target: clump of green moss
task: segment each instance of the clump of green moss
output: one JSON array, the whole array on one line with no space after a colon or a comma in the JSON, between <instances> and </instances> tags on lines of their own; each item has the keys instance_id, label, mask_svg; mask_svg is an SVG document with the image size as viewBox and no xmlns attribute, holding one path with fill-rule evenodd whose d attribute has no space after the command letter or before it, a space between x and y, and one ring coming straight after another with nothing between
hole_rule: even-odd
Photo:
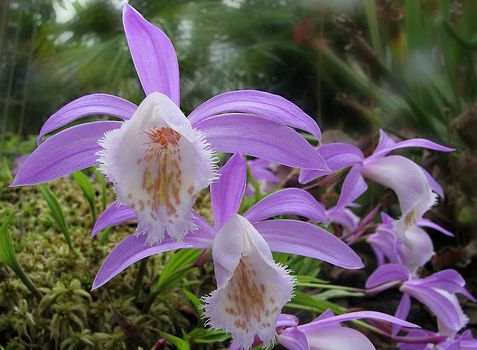
<instances>
[{"instance_id":1,"label":"clump of green moss","mask_svg":"<svg viewBox=\"0 0 477 350\"><path fill-rule=\"evenodd\" d=\"M0 264L0 344L8 349L38 348L85 349L112 349L135 348L144 343L150 348L160 337L161 332L181 335L182 330L192 329L198 318L190 312L180 312L179 310L194 310L180 288L172 288L156 297L151 304L147 306L147 300L169 254L156 255L149 259L138 299L133 297L133 287L137 276L138 264L132 266L101 288L90 293L94 277L105 257L120 240L134 231L134 225L123 225L112 230L102 246L98 239L90 239L92 223L88 204L77 184L72 179L64 178L50 183L50 188L58 197L71 233L74 251L70 251L60 230L51 216L47 205L36 187L7 188L9 175L4 175L0 192L0 217L7 222L15 247L19 261L28 275L44 296L40 301L36 300L10 269ZM210 267L202 267L202 271L197 271L187 276L189 288L198 295L210 290ZM210 217L207 198L200 198L198 208L202 215ZM137 338L120 327L121 322L125 320L141 335ZM100 205L100 185L96 184L98 208ZM200 283L197 278L199 272L202 276Z\"/></svg>"}]
</instances>

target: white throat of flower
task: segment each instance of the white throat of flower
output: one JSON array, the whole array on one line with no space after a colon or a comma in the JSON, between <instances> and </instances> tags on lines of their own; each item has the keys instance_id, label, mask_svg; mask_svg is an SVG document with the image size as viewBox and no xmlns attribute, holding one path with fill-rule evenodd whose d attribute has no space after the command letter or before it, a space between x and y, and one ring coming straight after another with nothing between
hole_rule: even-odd
<instances>
[{"instance_id":1,"label":"white throat of flower","mask_svg":"<svg viewBox=\"0 0 477 350\"><path fill-rule=\"evenodd\" d=\"M135 210L138 218L137 234L147 234L147 241L152 244L161 241L166 233L173 238L180 241L184 235L197 228L193 222L191 209L198 193L216 178L216 158L204 136L199 130L195 130L182 112L168 97L155 91L145 98L131 119L125 122L120 128L107 133L99 143L104 149L98 152L100 169L113 183L119 202L129 206Z\"/></svg>"},{"instance_id":2,"label":"white throat of flower","mask_svg":"<svg viewBox=\"0 0 477 350\"><path fill-rule=\"evenodd\" d=\"M291 298L295 280L284 267L276 264L273 260L269 246L248 220L238 215L234 215L220 230L214 240L213 249L214 263L218 287L211 295L203 298L204 303L205 315L211 327L217 329L223 329L231 333L234 339L234 344L243 349L250 349L256 336L263 342L264 346L272 345L276 337L275 328L276 322L282 308Z\"/></svg>"}]
</instances>

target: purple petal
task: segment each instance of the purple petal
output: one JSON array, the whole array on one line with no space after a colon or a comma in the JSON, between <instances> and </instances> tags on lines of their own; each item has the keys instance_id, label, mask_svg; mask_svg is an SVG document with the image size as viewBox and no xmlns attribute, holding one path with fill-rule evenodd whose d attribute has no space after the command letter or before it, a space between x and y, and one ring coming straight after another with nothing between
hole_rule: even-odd
<instances>
[{"instance_id":1,"label":"purple petal","mask_svg":"<svg viewBox=\"0 0 477 350\"><path fill-rule=\"evenodd\" d=\"M106 283L122 271L134 263L146 257L168 251L184 248L208 248L212 242L210 238L200 229L186 235L181 243L172 241L170 237L166 237L160 244L154 245L150 245L146 243L147 235L136 236L134 235L129 236L120 242L111 252L107 257L100 268L94 280L92 290L96 289Z\"/></svg>"},{"instance_id":2,"label":"purple petal","mask_svg":"<svg viewBox=\"0 0 477 350\"><path fill-rule=\"evenodd\" d=\"M254 90L240 90L224 93L216 96L203 103L192 112L188 117L193 126L198 123L210 117L228 113L240 113L253 114L279 124L286 125L306 131L312 134L319 140L321 139L321 131L317 124L312 118L291 102L280 96L265 92Z\"/></svg>"},{"instance_id":3,"label":"purple petal","mask_svg":"<svg viewBox=\"0 0 477 350\"><path fill-rule=\"evenodd\" d=\"M410 273L405 267L398 264L387 264L379 267L371 274L366 282L366 288L372 288L383 284L388 282L397 281L407 281L410 277Z\"/></svg>"},{"instance_id":4,"label":"purple petal","mask_svg":"<svg viewBox=\"0 0 477 350\"><path fill-rule=\"evenodd\" d=\"M138 107L131 102L116 96L105 94L91 94L79 98L71 102L64 106L51 116L45 123L39 133L37 141L40 144L44 135L60 128L75 120L86 116L97 115L111 115L121 118L125 120L130 119Z\"/></svg>"},{"instance_id":5,"label":"purple petal","mask_svg":"<svg viewBox=\"0 0 477 350\"><path fill-rule=\"evenodd\" d=\"M395 145L397 143L392 139L381 129L380 128L379 135L379 141L374 152L375 153L377 153L381 151L391 147Z\"/></svg>"},{"instance_id":6,"label":"purple petal","mask_svg":"<svg viewBox=\"0 0 477 350\"><path fill-rule=\"evenodd\" d=\"M307 338L304 333L293 327L294 328L289 328L284 330L279 334L277 339L279 343L283 346L288 350L309 350L311 349L308 343Z\"/></svg>"},{"instance_id":7,"label":"purple petal","mask_svg":"<svg viewBox=\"0 0 477 350\"><path fill-rule=\"evenodd\" d=\"M364 158L363 154L359 148L351 144L341 143L333 143L329 144L325 144L319 147L318 150L323 157L327 163L328 167L334 172L361 162Z\"/></svg>"},{"instance_id":8,"label":"purple petal","mask_svg":"<svg viewBox=\"0 0 477 350\"><path fill-rule=\"evenodd\" d=\"M403 294L395 313L395 317L400 318L398 319L406 320L408 316L411 309L411 299L409 295L407 294ZM397 325L393 325L392 330L392 335L396 335L399 331L401 326Z\"/></svg>"},{"instance_id":9,"label":"purple petal","mask_svg":"<svg viewBox=\"0 0 477 350\"><path fill-rule=\"evenodd\" d=\"M283 327L293 327L298 325L298 319L296 316L288 314L280 314L277 320L276 328Z\"/></svg>"},{"instance_id":10,"label":"purple petal","mask_svg":"<svg viewBox=\"0 0 477 350\"><path fill-rule=\"evenodd\" d=\"M11 186L31 185L53 180L75 171L83 169L97 164L97 157L96 152L102 149L98 142L104 135L108 131L119 128L122 124L122 122L110 121L81 124L64 130L54 135L41 144L37 148L24 163Z\"/></svg>"},{"instance_id":11,"label":"purple petal","mask_svg":"<svg viewBox=\"0 0 477 350\"><path fill-rule=\"evenodd\" d=\"M448 328L456 332L466 325L468 320L463 312L455 295L442 290L436 290L432 288L425 287L421 285L415 286L410 283L405 283L401 288L402 293L407 293L428 307L433 314Z\"/></svg>"},{"instance_id":12,"label":"purple petal","mask_svg":"<svg viewBox=\"0 0 477 350\"><path fill-rule=\"evenodd\" d=\"M358 269L364 267L360 258L349 246L327 231L319 227L309 223L292 220L272 220L259 222L254 225L269 245L273 251L288 253L311 257L317 259L323 260L335 265L351 269Z\"/></svg>"},{"instance_id":13,"label":"purple petal","mask_svg":"<svg viewBox=\"0 0 477 350\"><path fill-rule=\"evenodd\" d=\"M108 206L99 217L96 222L93 228L91 235L94 238L97 234L97 233L106 228L118 225L130 220L137 219L135 211L126 205L122 205L115 201Z\"/></svg>"},{"instance_id":14,"label":"purple petal","mask_svg":"<svg viewBox=\"0 0 477 350\"><path fill-rule=\"evenodd\" d=\"M361 164L355 164L351 169L344 181L341 191L340 197L336 206L336 210L341 210L360 196L367 190L367 185L364 179L361 174Z\"/></svg>"},{"instance_id":15,"label":"purple petal","mask_svg":"<svg viewBox=\"0 0 477 350\"><path fill-rule=\"evenodd\" d=\"M330 170L317 170L305 169L301 169L299 174L299 178L298 179L300 184L306 184L322 176L330 174Z\"/></svg>"},{"instance_id":16,"label":"purple petal","mask_svg":"<svg viewBox=\"0 0 477 350\"><path fill-rule=\"evenodd\" d=\"M454 234L441 226L435 223L428 219L423 218L417 222L418 226L422 227L426 227L434 229L442 233L447 236L454 237Z\"/></svg>"},{"instance_id":17,"label":"purple petal","mask_svg":"<svg viewBox=\"0 0 477 350\"><path fill-rule=\"evenodd\" d=\"M373 154L372 157L377 157L384 156L389 153L395 150L404 148L415 147L428 149L443 152L453 152L455 149L443 146L426 139L416 138L418 139L412 139L395 143L386 147L384 147Z\"/></svg>"},{"instance_id":18,"label":"purple petal","mask_svg":"<svg viewBox=\"0 0 477 350\"><path fill-rule=\"evenodd\" d=\"M234 214L238 212L244 193L247 178L246 161L239 153L235 153L230 159L220 170L219 174L220 174L219 180L211 184L211 203L215 222L215 226L217 230Z\"/></svg>"},{"instance_id":19,"label":"purple petal","mask_svg":"<svg viewBox=\"0 0 477 350\"><path fill-rule=\"evenodd\" d=\"M273 193L262 199L246 212L244 215L251 223L254 223L269 218L280 215L291 214L303 216L315 221L322 222L326 221L325 211L322 205L310 194L304 190L293 188L288 188Z\"/></svg>"},{"instance_id":20,"label":"purple petal","mask_svg":"<svg viewBox=\"0 0 477 350\"><path fill-rule=\"evenodd\" d=\"M421 167L421 168L425 175L432 190L436 193L441 197L444 197L444 191L442 187L427 170Z\"/></svg>"},{"instance_id":21,"label":"purple petal","mask_svg":"<svg viewBox=\"0 0 477 350\"><path fill-rule=\"evenodd\" d=\"M212 148L220 152L225 152L232 153L239 152L243 154L265 159L293 167L302 168L323 169L327 169L325 161L303 137L293 130L287 127L253 115L241 114L229 114L213 117L211 117L196 124L195 127L205 132L207 140L211 145Z\"/></svg>"},{"instance_id":22,"label":"purple petal","mask_svg":"<svg viewBox=\"0 0 477 350\"><path fill-rule=\"evenodd\" d=\"M360 311L356 312L347 313L340 315L317 320L307 324L299 326L297 327L301 330L308 330L316 328L327 327L335 325L346 321L362 319L369 318L376 320L384 321L406 327L415 328L419 328L419 326L401 319L380 312L370 311Z\"/></svg>"},{"instance_id":23,"label":"purple petal","mask_svg":"<svg viewBox=\"0 0 477 350\"><path fill-rule=\"evenodd\" d=\"M456 270L451 269L447 269L435 273L427 277L414 281L414 284L418 285L425 285L426 287L433 288L441 289L445 290L450 293L455 293L460 291L464 287L466 283L464 279Z\"/></svg>"},{"instance_id":24,"label":"purple petal","mask_svg":"<svg viewBox=\"0 0 477 350\"><path fill-rule=\"evenodd\" d=\"M172 43L165 33L144 19L142 15L131 6L126 4L123 11L123 24L128 44L137 73L146 95L156 91L166 95L179 106L180 104L180 86L178 62L175 50Z\"/></svg>"},{"instance_id":25,"label":"purple petal","mask_svg":"<svg viewBox=\"0 0 477 350\"><path fill-rule=\"evenodd\" d=\"M375 348L367 337L358 331L354 329L346 327L341 327L332 326L328 327L323 327L311 329L304 331L308 340L310 347L309 349L316 350L340 350L344 349L363 350L375 350Z\"/></svg>"}]
</instances>

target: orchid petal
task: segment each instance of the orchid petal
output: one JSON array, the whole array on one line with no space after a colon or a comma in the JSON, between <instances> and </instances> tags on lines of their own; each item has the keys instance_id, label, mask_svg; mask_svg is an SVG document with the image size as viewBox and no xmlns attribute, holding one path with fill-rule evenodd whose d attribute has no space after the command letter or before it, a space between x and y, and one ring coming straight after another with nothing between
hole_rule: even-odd
<instances>
[{"instance_id":1,"label":"orchid petal","mask_svg":"<svg viewBox=\"0 0 477 350\"><path fill-rule=\"evenodd\" d=\"M423 230L417 226L411 226L402 234L401 238L398 242L398 249L402 264L406 266L411 272L412 274L416 274L419 268L420 268L430 260L434 254L434 249L432 241L428 234Z\"/></svg>"},{"instance_id":2,"label":"orchid petal","mask_svg":"<svg viewBox=\"0 0 477 350\"><path fill-rule=\"evenodd\" d=\"M282 331L278 336L278 342L288 350L309 350L311 349L307 338L305 334L296 328L289 328Z\"/></svg>"},{"instance_id":3,"label":"orchid petal","mask_svg":"<svg viewBox=\"0 0 477 350\"><path fill-rule=\"evenodd\" d=\"M97 233L106 228L118 225L130 220L137 219L135 211L126 205L122 205L116 201L108 206L99 217L95 223L91 235L92 237L96 237Z\"/></svg>"},{"instance_id":4,"label":"orchid petal","mask_svg":"<svg viewBox=\"0 0 477 350\"><path fill-rule=\"evenodd\" d=\"M375 350L375 348L368 338L358 331L347 327L332 327L322 327L310 330L304 331L311 349L316 350L340 350L344 349L363 350Z\"/></svg>"},{"instance_id":5,"label":"orchid petal","mask_svg":"<svg viewBox=\"0 0 477 350\"><path fill-rule=\"evenodd\" d=\"M360 311L347 313L341 315L323 318L315 320L307 324L302 325L298 326L299 330L306 331L323 327L335 326L342 322L353 320L364 319L370 318L371 319L383 321L402 326L406 327L415 328L419 328L419 326L396 317L385 314L380 312L370 311Z\"/></svg>"},{"instance_id":6,"label":"orchid petal","mask_svg":"<svg viewBox=\"0 0 477 350\"><path fill-rule=\"evenodd\" d=\"M456 150L436 143L429 140L420 138L405 140L405 141L389 143L389 136L387 141L381 145L381 140L379 146L379 150L378 147L374 153L373 153L372 157L379 157L384 156L389 153L395 150L404 148L415 147L421 148L443 152L452 152Z\"/></svg>"},{"instance_id":7,"label":"orchid petal","mask_svg":"<svg viewBox=\"0 0 477 350\"><path fill-rule=\"evenodd\" d=\"M75 171L83 169L97 164L97 157L96 152L101 149L98 141L103 137L105 133L120 127L123 123L114 121L106 121L104 122L95 122L78 125L64 130L54 135L38 146L38 147L28 158L23 164L16 176L12 186L32 185L53 180Z\"/></svg>"},{"instance_id":8,"label":"orchid petal","mask_svg":"<svg viewBox=\"0 0 477 350\"><path fill-rule=\"evenodd\" d=\"M102 149L98 152L100 165L99 170L104 173L113 184L119 203L127 205L134 209L138 217L137 233L148 233L148 243L155 243L161 240L166 233L177 240L181 239L185 234L194 230L191 209L199 192L216 179L216 157L204 138L203 133L193 129L185 116L169 97L159 92L153 92L145 98L131 119L124 122L121 128L106 134L100 142Z\"/></svg>"},{"instance_id":9,"label":"orchid petal","mask_svg":"<svg viewBox=\"0 0 477 350\"><path fill-rule=\"evenodd\" d=\"M272 220L255 223L254 225L267 242L270 247L273 251L288 253L311 257L317 259L323 260L338 266L351 269L358 269L363 267L363 263L359 257L349 246L327 231L319 227L309 223L292 220Z\"/></svg>"},{"instance_id":10,"label":"orchid petal","mask_svg":"<svg viewBox=\"0 0 477 350\"><path fill-rule=\"evenodd\" d=\"M338 210L334 207L326 211L326 216L329 223L338 224L343 226L349 232L357 228L360 221L360 218L349 209L345 208Z\"/></svg>"},{"instance_id":11,"label":"orchid petal","mask_svg":"<svg viewBox=\"0 0 477 350\"><path fill-rule=\"evenodd\" d=\"M323 206L310 194L304 190L293 188L288 188L273 193L262 199L246 212L244 215L249 221L253 223L279 215L290 214L300 215L319 222L324 222L326 218Z\"/></svg>"},{"instance_id":12,"label":"orchid petal","mask_svg":"<svg viewBox=\"0 0 477 350\"><path fill-rule=\"evenodd\" d=\"M359 164L355 164L351 169L344 181L343 184L338 202L336 206L336 210L340 210L347 206L347 205L355 200L364 193L367 189L367 185L364 179L361 174L362 166Z\"/></svg>"},{"instance_id":13,"label":"orchid petal","mask_svg":"<svg viewBox=\"0 0 477 350\"><path fill-rule=\"evenodd\" d=\"M234 153L239 152L246 155L250 155L293 167L319 169L327 169L325 161L303 137L293 130L289 128L262 118L253 115L243 114L228 114L208 118L194 125L197 129L201 130L206 134L207 140L215 150L222 152Z\"/></svg>"},{"instance_id":14,"label":"orchid petal","mask_svg":"<svg viewBox=\"0 0 477 350\"><path fill-rule=\"evenodd\" d=\"M134 263L146 257L168 251L184 248L207 248L211 245L212 241L207 228L203 229L200 225L198 229L192 233L184 237L183 241L180 243L173 241L170 237L166 237L159 245L151 245L146 243L147 237L144 235L139 236L131 235L121 241L111 252L104 261L97 274L93 283L93 290L98 288L106 283L118 274Z\"/></svg>"},{"instance_id":15,"label":"orchid petal","mask_svg":"<svg viewBox=\"0 0 477 350\"><path fill-rule=\"evenodd\" d=\"M398 230L403 231L408 227L417 223L425 212L435 203L435 196L432 192L427 180L423 172L419 166L407 158L400 156L389 156L382 158L368 158L364 163L362 170L363 175L382 185L392 189L397 194L402 214Z\"/></svg>"},{"instance_id":16,"label":"orchid petal","mask_svg":"<svg viewBox=\"0 0 477 350\"><path fill-rule=\"evenodd\" d=\"M411 299L409 295L407 294L403 294L395 313L395 317L400 318L398 319L406 320L410 312L411 308ZM398 333L401 327L400 326L395 324L392 328L392 334L395 335Z\"/></svg>"},{"instance_id":17,"label":"orchid petal","mask_svg":"<svg viewBox=\"0 0 477 350\"><path fill-rule=\"evenodd\" d=\"M448 328L456 332L462 328L467 324L468 319L463 312L455 295L441 289L435 289L426 287L422 285L413 285L411 282L407 282L400 288L403 293L407 293L428 307L433 314Z\"/></svg>"},{"instance_id":18,"label":"orchid petal","mask_svg":"<svg viewBox=\"0 0 477 350\"><path fill-rule=\"evenodd\" d=\"M285 314L280 314L277 320L276 326L277 328L286 327L296 327L298 324L298 319L295 315Z\"/></svg>"},{"instance_id":19,"label":"orchid petal","mask_svg":"<svg viewBox=\"0 0 477 350\"><path fill-rule=\"evenodd\" d=\"M319 152L323 157L327 163L328 167L334 172L361 162L364 158L363 154L359 148L351 144L341 143L322 144L318 149Z\"/></svg>"},{"instance_id":20,"label":"orchid petal","mask_svg":"<svg viewBox=\"0 0 477 350\"><path fill-rule=\"evenodd\" d=\"M454 237L454 234L441 226L435 223L428 219L422 218L422 219L418 221L417 225L421 227L426 227L431 228L440 232L447 236Z\"/></svg>"},{"instance_id":21,"label":"orchid petal","mask_svg":"<svg viewBox=\"0 0 477 350\"><path fill-rule=\"evenodd\" d=\"M411 277L410 273L407 268L398 264L386 264L377 268L368 278L366 282L366 288L372 288L389 282L396 281L406 281Z\"/></svg>"},{"instance_id":22,"label":"orchid petal","mask_svg":"<svg viewBox=\"0 0 477 350\"><path fill-rule=\"evenodd\" d=\"M208 118L222 114L233 113L240 113L253 114L263 118L282 125L286 125L306 131L312 134L320 141L321 137L321 133L320 129L314 120L293 103L280 96L265 92L254 90L238 90L224 93L216 96L203 103L194 110L188 117L192 124L194 125Z\"/></svg>"},{"instance_id":23,"label":"orchid petal","mask_svg":"<svg viewBox=\"0 0 477 350\"><path fill-rule=\"evenodd\" d=\"M427 277L415 281L415 284L425 285L426 287L433 288L441 289L445 290L450 293L455 293L459 292L464 287L466 283L464 279L456 270L450 269L439 271Z\"/></svg>"},{"instance_id":24,"label":"orchid petal","mask_svg":"<svg viewBox=\"0 0 477 350\"><path fill-rule=\"evenodd\" d=\"M291 298L294 282L294 277L290 276L284 267L276 264L273 259L270 249L265 241L251 224L244 217L234 214L219 231L214 239L212 252L218 288L210 295L203 299L204 303L205 314L211 327L215 329L223 329L233 334L234 342L244 349L250 349L256 337L260 338L265 346L269 346L275 338L275 327L282 308Z\"/></svg>"},{"instance_id":25,"label":"orchid petal","mask_svg":"<svg viewBox=\"0 0 477 350\"><path fill-rule=\"evenodd\" d=\"M37 140L38 146L42 141L43 136L66 125L75 120L86 116L97 115L110 115L118 117L124 120L130 119L137 108L137 106L131 102L116 96L105 94L91 94L76 99L61 108L48 119L40 130Z\"/></svg>"},{"instance_id":26,"label":"orchid petal","mask_svg":"<svg viewBox=\"0 0 477 350\"><path fill-rule=\"evenodd\" d=\"M444 191L442 187L427 170L422 167L421 168L425 175L432 190L436 193L441 197L444 197Z\"/></svg>"},{"instance_id":27,"label":"orchid petal","mask_svg":"<svg viewBox=\"0 0 477 350\"><path fill-rule=\"evenodd\" d=\"M123 23L127 41L133 60L138 75L146 95L156 91L167 95L178 107L180 104L180 93L179 70L177 56L173 44L164 32L150 23L138 12L131 5L125 4L123 11Z\"/></svg>"},{"instance_id":28,"label":"orchid petal","mask_svg":"<svg viewBox=\"0 0 477 350\"><path fill-rule=\"evenodd\" d=\"M234 214L238 212L244 194L247 178L246 161L239 153L235 153L230 159L221 169L219 172L219 179L211 184L210 190L211 196L211 204L214 215L216 229L220 229L225 222Z\"/></svg>"}]
</instances>

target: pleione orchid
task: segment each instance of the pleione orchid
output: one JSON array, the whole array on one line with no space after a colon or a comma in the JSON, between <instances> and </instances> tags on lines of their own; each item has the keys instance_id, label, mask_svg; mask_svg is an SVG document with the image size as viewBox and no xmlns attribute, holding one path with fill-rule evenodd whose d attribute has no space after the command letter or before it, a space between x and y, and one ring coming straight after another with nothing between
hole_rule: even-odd
<instances>
[{"instance_id":1,"label":"pleione orchid","mask_svg":"<svg viewBox=\"0 0 477 350\"><path fill-rule=\"evenodd\" d=\"M436 198L434 192L443 197L443 189L431 175L421 167L412 161L402 156L388 154L393 151L410 147L417 147L444 152L450 152L454 150L425 139L414 139L398 142L393 141L385 132L381 130L378 144L373 154L365 158L360 149L351 144L339 143L325 144L320 146L317 150L326 161L331 171L324 171L305 169L301 170L299 179L301 183L307 183L318 177L336 172L347 167L352 167L343 183L340 197L336 206L337 210L343 208L363 194L368 189L364 177L365 177L393 190L398 198L401 211L401 219L396 223L398 231L402 233L407 229L417 224L427 210L434 205Z\"/></svg>"},{"instance_id":2,"label":"pleione orchid","mask_svg":"<svg viewBox=\"0 0 477 350\"><path fill-rule=\"evenodd\" d=\"M231 333L235 342L240 348L247 349L251 347L256 336L260 338L264 344L271 345L276 337L275 325L282 308L292 297L294 279L286 268L274 262L270 252L274 251L294 254L320 259L345 268L355 269L363 267L361 260L348 245L320 227L310 223L286 219L266 220L272 217L287 214L301 215L315 221L325 221L323 207L308 192L298 189L286 189L275 192L264 198L242 215L237 214L244 195L247 180L246 161L240 154L235 154L219 171L219 179L211 185L211 202L215 223L214 228L198 214L194 214L198 227L194 233L185 236L182 242L176 242L167 236L160 245L147 245L144 236L130 236L119 243L108 256L99 271L93 284L93 289L98 288L132 264L148 256L172 250L184 248L198 248L211 249L218 289L203 298L205 314L208 323L212 328L223 329ZM109 213L115 224L120 223L119 216L130 220L131 216L123 215L128 209L112 206ZM122 212L120 216L115 214L115 209Z\"/></svg>"},{"instance_id":3,"label":"pleione orchid","mask_svg":"<svg viewBox=\"0 0 477 350\"><path fill-rule=\"evenodd\" d=\"M435 315L441 328L449 332L455 333L462 329L468 323L468 318L463 311L456 296L457 293L462 294L474 302L474 297L469 293L465 287L465 281L457 271L450 269L440 271L424 278L414 278L407 268L398 264L386 264L381 266L370 275L366 283L366 288L375 288L379 286L385 286L392 287L397 281L400 285L399 290L404 294L396 311L395 316L406 320L411 309L411 297L423 304Z\"/></svg>"},{"instance_id":4,"label":"pleione orchid","mask_svg":"<svg viewBox=\"0 0 477 350\"><path fill-rule=\"evenodd\" d=\"M418 327L411 323L402 320L379 312L367 311L352 312L336 316L328 309L312 322L298 326L298 319L291 315L281 315L277 324L279 334L278 339L279 343L289 350L340 350L345 349L368 350L375 350L374 346L366 336L357 330L341 326L341 322L368 318L379 321L383 321L400 326L412 328Z\"/></svg>"},{"instance_id":5,"label":"pleione orchid","mask_svg":"<svg viewBox=\"0 0 477 350\"><path fill-rule=\"evenodd\" d=\"M381 213L381 222L377 227L375 233L367 235L366 239L371 245L376 255L379 265L384 264L385 260L391 263L400 264L408 268L412 275L418 277L418 270L431 259L434 254L434 247L431 239L429 235L423 228L431 228L440 232L448 236L454 236L451 232L427 219L422 219L403 233L399 235L395 227L395 220L385 213Z\"/></svg>"},{"instance_id":6,"label":"pleione orchid","mask_svg":"<svg viewBox=\"0 0 477 350\"><path fill-rule=\"evenodd\" d=\"M86 95L67 104L49 118L38 135L38 147L24 163L13 182L13 186L30 185L49 181L78 170L99 164L99 168L113 184L119 203L127 205L135 211L138 219L137 234L146 234L148 243L159 243L167 234L179 242L187 233L197 229L191 208L198 193L217 178L216 152L238 152L289 166L326 171L328 167L323 159L304 138L291 128L296 128L310 133L319 140L322 133L315 121L294 104L279 96L254 90L233 91L213 97L195 109L187 118L180 109L180 86L178 61L173 44L163 32L143 18L134 8L126 3L123 13L124 31L137 73L146 96L139 106L121 98L106 94ZM64 129L43 141L44 136L80 119L92 115L111 115L124 121L104 121L84 123Z\"/></svg>"}]
</instances>

